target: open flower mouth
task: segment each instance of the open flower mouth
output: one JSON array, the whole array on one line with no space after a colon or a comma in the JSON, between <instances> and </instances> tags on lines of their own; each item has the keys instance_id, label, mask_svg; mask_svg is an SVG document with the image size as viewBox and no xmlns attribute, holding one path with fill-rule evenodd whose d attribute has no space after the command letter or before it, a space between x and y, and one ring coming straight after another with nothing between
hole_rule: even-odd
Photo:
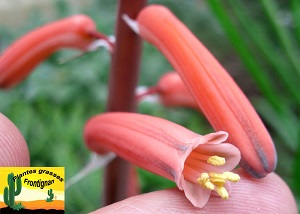
<instances>
[{"instance_id":1,"label":"open flower mouth","mask_svg":"<svg viewBox=\"0 0 300 214\"><path fill-rule=\"evenodd\" d=\"M195 206L202 207L206 204L211 194L220 196L223 199L229 199L230 186L232 182L237 183L240 179L240 175L231 172L239 162L240 158L239 150L231 144L223 142L227 139L227 134L216 141L211 138L209 138L194 148L184 162L184 167L182 173L182 177L180 180L178 187L184 190L186 196ZM204 136L204 138L214 134L221 134L222 132L215 133ZM200 139L193 139L189 142L195 142Z\"/></svg>"},{"instance_id":2,"label":"open flower mouth","mask_svg":"<svg viewBox=\"0 0 300 214\"><path fill-rule=\"evenodd\" d=\"M229 198L229 194L225 187L223 186L225 185L227 181L234 182L238 182L240 179L239 175L229 171L226 171L222 173L218 173L210 171L211 172L202 172L198 178L196 180L199 185L204 188L208 189L212 191L216 191L223 199L227 199ZM187 159L185 163L185 167L183 173L186 179L192 182L196 181L195 180L195 176L196 178L199 173L192 169L194 168L199 168L199 165L205 165L204 161L206 160L206 163L216 167L223 166L225 165L226 161L224 157L220 157L216 155L212 156L201 155L193 155L193 152Z\"/></svg>"}]
</instances>

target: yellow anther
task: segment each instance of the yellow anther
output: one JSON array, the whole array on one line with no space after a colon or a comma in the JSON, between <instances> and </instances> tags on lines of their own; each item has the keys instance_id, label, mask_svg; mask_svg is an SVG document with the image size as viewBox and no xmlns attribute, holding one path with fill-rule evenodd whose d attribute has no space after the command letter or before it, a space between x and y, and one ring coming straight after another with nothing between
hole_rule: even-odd
<instances>
[{"instance_id":1,"label":"yellow anther","mask_svg":"<svg viewBox=\"0 0 300 214\"><path fill-rule=\"evenodd\" d=\"M218 173L210 172L209 175L210 180L213 184L218 185L224 185L226 182L226 177L227 179L226 175L225 175Z\"/></svg>"},{"instance_id":2,"label":"yellow anther","mask_svg":"<svg viewBox=\"0 0 300 214\"><path fill-rule=\"evenodd\" d=\"M229 197L229 195L224 185L225 184L227 180L233 182L237 182L240 180L240 176L239 175L232 172L228 172L228 171L221 174L222 173L209 172L211 173L201 173L200 177L197 180L198 184L203 187L211 190L215 190L222 198L223 199L228 199Z\"/></svg>"},{"instance_id":3,"label":"yellow anther","mask_svg":"<svg viewBox=\"0 0 300 214\"><path fill-rule=\"evenodd\" d=\"M218 185L224 185L226 182L226 180L217 178L210 178L210 180L213 184Z\"/></svg>"},{"instance_id":4,"label":"yellow anther","mask_svg":"<svg viewBox=\"0 0 300 214\"><path fill-rule=\"evenodd\" d=\"M214 190L214 184L210 182L209 176L208 173L201 173L200 177L197 180L198 184L203 187L211 190Z\"/></svg>"},{"instance_id":5,"label":"yellow anther","mask_svg":"<svg viewBox=\"0 0 300 214\"><path fill-rule=\"evenodd\" d=\"M228 180L232 182L238 182L240 180L240 176L237 174L232 172L226 171L228 172L224 172L223 175L225 175L227 180Z\"/></svg>"},{"instance_id":6,"label":"yellow anther","mask_svg":"<svg viewBox=\"0 0 300 214\"><path fill-rule=\"evenodd\" d=\"M207 173L201 173L201 174L200 178L204 180L209 180L209 174Z\"/></svg>"},{"instance_id":7,"label":"yellow anther","mask_svg":"<svg viewBox=\"0 0 300 214\"><path fill-rule=\"evenodd\" d=\"M216 155L212 156L211 156L207 159L207 163L208 163L214 166L223 166L225 163L225 159L224 157L220 157Z\"/></svg>"},{"instance_id":8,"label":"yellow anther","mask_svg":"<svg viewBox=\"0 0 300 214\"><path fill-rule=\"evenodd\" d=\"M204 183L204 187L211 190L214 190L214 184L209 181L208 181Z\"/></svg>"},{"instance_id":9,"label":"yellow anther","mask_svg":"<svg viewBox=\"0 0 300 214\"><path fill-rule=\"evenodd\" d=\"M226 180L227 176L223 174L212 172L210 172L209 175L210 178L214 178L219 179Z\"/></svg>"},{"instance_id":10,"label":"yellow anther","mask_svg":"<svg viewBox=\"0 0 300 214\"><path fill-rule=\"evenodd\" d=\"M229 197L229 195L225 187L223 185L221 186L216 186L216 187L215 191L220 195L222 199L228 199Z\"/></svg>"}]
</instances>

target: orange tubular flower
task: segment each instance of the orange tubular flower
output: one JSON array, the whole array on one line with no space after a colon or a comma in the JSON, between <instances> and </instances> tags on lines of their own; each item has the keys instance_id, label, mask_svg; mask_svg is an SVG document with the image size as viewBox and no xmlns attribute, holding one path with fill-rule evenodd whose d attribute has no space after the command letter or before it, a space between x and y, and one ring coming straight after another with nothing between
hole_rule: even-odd
<instances>
[{"instance_id":1,"label":"orange tubular flower","mask_svg":"<svg viewBox=\"0 0 300 214\"><path fill-rule=\"evenodd\" d=\"M167 8L157 5L153 5L147 7L141 11L136 21L132 21L127 17L123 17L128 23L140 36L154 45L163 53L177 71L197 102L201 110L211 123L215 130L223 130L229 133L229 137L228 141L238 147L242 154L241 166L245 169L252 175L259 178L264 177L275 169L277 158L275 148L271 138L261 120L249 101L234 81L226 71L196 37L191 33L189 29L176 18Z\"/></svg>"},{"instance_id":2,"label":"orange tubular flower","mask_svg":"<svg viewBox=\"0 0 300 214\"><path fill-rule=\"evenodd\" d=\"M192 95L183 82L177 72L169 72L162 75L156 86L148 88L145 92L138 95L137 96L137 100L140 100L147 97L147 95L156 94L159 96L159 100L161 104L167 107L189 107L200 110L199 109L199 107Z\"/></svg>"},{"instance_id":3,"label":"orange tubular flower","mask_svg":"<svg viewBox=\"0 0 300 214\"><path fill-rule=\"evenodd\" d=\"M4 52L0 58L0 87L5 88L11 87L17 84L25 78L40 62L59 49L64 48L72 48L86 51L93 47L93 42L97 39L102 39L108 41L108 39L103 35L97 32L95 23L88 17L84 15L74 15L74 16L57 21L41 27L34 30L22 37L14 43Z\"/></svg>"},{"instance_id":4,"label":"orange tubular flower","mask_svg":"<svg viewBox=\"0 0 300 214\"><path fill-rule=\"evenodd\" d=\"M227 189L231 187L229 182L236 182L240 179L238 175L230 172L238 163L240 159L240 154L238 149L231 144L223 143L227 138L228 134L222 131L202 136L186 129L181 126L163 119L151 116L134 113L105 113L89 120L86 125L84 133L84 137L88 148L97 153L104 153L108 151L112 151L127 160L138 166L169 179L175 181L179 189L183 190L186 196L195 207L203 207L207 202L212 190L224 199L228 199L229 195Z\"/></svg>"}]
</instances>

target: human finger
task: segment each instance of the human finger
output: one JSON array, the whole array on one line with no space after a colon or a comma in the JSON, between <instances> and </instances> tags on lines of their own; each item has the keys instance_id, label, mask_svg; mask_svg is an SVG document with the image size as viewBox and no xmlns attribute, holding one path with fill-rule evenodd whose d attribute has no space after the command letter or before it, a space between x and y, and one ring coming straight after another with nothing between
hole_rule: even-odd
<instances>
[{"instance_id":1,"label":"human finger","mask_svg":"<svg viewBox=\"0 0 300 214\"><path fill-rule=\"evenodd\" d=\"M214 213L267 213L295 214L298 213L296 204L293 196L289 188L281 178L276 173L271 173L264 178L260 179L253 178L246 174L244 170L239 169L235 171L242 177L240 181L231 187L230 199L224 200L219 197L211 196L206 206L200 209L195 207L188 201L180 190L174 189L163 190L135 196L113 204L92 212L92 214L111 213L194 213L199 213L203 214Z\"/></svg>"},{"instance_id":2,"label":"human finger","mask_svg":"<svg viewBox=\"0 0 300 214\"><path fill-rule=\"evenodd\" d=\"M28 147L24 138L21 133L18 129L7 117L0 113L0 165L1 167L8 166L28 166L30 165L30 161Z\"/></svg>"}]
</instances>

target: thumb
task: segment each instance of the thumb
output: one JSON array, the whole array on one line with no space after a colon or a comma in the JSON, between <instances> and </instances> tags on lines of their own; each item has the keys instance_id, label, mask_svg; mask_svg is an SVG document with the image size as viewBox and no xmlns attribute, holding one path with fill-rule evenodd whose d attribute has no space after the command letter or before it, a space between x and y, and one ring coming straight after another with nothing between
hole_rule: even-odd
<instances>
[{"instance_id":1,"label":"thumb","mask_svg":"<svg viewBox=\"0 0 300 214\"><path fill-rule=\"evenodd\" d=\"M2 114L0 112L0 165L1 167L6 166L28 166L30 165L30 161L28 148L26 142L23 137L21 133L15 125L6 117Z\"/></svg>"},{"instance_id":2,"label":"thumb","mask_svg":"<svg viewBox=\"0 0 300 214\"><path fill-rule=\"evenodd\" d=\"M239 169L235 171L241 176L241 180L237 184L232 184L231 188L230 199L226 200L223 200L219 197L211 196L206 206L200 209L193 206L185 197L182 191L174 189L163 190L132 197L105 207L94 212L91 214L110 213L181 213L200 213L202 214L217 213L266 213L297 214L297 209L296 204L292 194L289 188L279 176L274 173L271 173L263 179L256 179L248 176L243 170Z\"/></svg>"}]
</instances>

